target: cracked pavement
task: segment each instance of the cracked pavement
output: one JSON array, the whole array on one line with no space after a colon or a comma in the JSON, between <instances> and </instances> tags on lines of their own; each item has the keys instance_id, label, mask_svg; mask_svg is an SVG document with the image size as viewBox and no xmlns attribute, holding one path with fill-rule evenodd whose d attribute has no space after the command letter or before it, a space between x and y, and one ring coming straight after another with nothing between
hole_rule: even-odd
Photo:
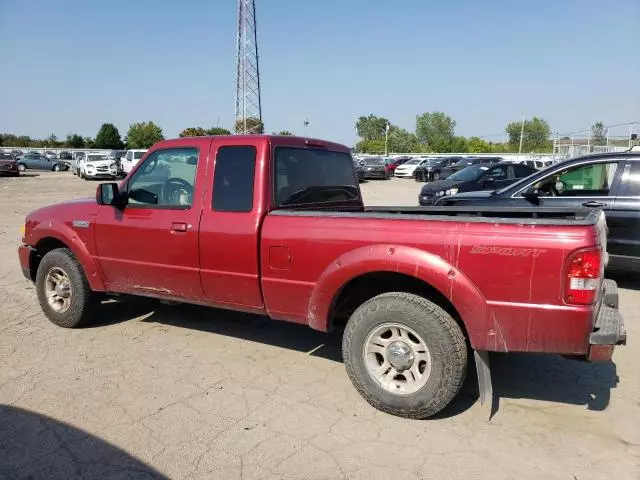
<instances>
[{"instance_id":1,"label":"cracked pavement","mask_svg":"<svg viewBox=\"0 0 640 480\"><path fill-rule=\"evenodd\" d=\"M613 363L594 365L543 355L493 354L491 361L498 411L488 423L488 409L478 404L473 370L461 395L437 418L425 421L404 420L373 410L351 386L340 360L337 339L303 327L249 315L190 306L166 306L144 298L105 302L93 327L77 330L61 329L48 322L40 311L33 286L21 276L16 251L25 214L37 207L68 198L93 195L97 183L81 181L69 173L42 173L17 179L0 178L0 251L4 260L0 265L0 432L0 479L41 478L310 479L540 479L638 479L640 475L640 349L636 340L640 334L640 279L619 277L620 303L629 334L628 346L616 349ZM367 204L414 205L421 185L406 179L366 182L362 187Z\"/></svg>"}]
</instances>

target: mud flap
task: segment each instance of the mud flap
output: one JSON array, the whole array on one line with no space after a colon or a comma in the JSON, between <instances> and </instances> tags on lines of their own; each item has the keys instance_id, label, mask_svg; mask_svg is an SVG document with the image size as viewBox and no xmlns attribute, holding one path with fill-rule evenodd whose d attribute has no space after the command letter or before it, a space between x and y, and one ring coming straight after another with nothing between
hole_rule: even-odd
<instances>
[{"instance_id":1,"label":"mud flap","mask_svg":"<svg viewBox=\"0 0 640 480\"><path fill-rule=\"evenodd\" d=\"M490 420L493 414L493 394L489 358L489 352L474 350L474 354L476 369L478 378L479 396L481 405L486 406L490 409L489 420Z\"/></svg>"}]
</instances>

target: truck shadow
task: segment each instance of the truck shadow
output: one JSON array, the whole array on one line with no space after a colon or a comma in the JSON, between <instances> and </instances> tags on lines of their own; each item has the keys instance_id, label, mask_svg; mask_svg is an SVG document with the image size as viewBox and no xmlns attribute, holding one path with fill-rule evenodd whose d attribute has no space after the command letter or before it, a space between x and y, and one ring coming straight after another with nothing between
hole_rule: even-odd
<instances>
[{"instance_id":1,"label":"truck shadow","mask_svg":"<svg viewBox=\"0 0 640 480\"><path fill-rule=\"evenodd\" d=\"M145 316L141 321L168 325L270 345L300 352L337 362L342 362L340 332L329 334L315 331L306 326L276 321L261 316L188 305L164 306L152 300L133 298L120 302L110 302L103 305L109 324ZM600 411L608 406L611 389L617 387L618 379L615 363L595 364L566 359L556 355L530 354L523 353L495 354L491 354L491 368L494 396L493 411L499 409L499 398L528 399L574 405L585 405L589 410ZM446 418L458 415L472 407L478 401L478 390L475 370L472 360L466 381L460 393L452 403L435 418Z\"/></svg>"},{"instance_id":2,"label":"truck shadow","mask_svg":"<svg viewBox=\"0 0 640 480\"><path fill-rule=\"evenodd\" d=\"M0 405L0 478L49 479L67 479L72 478L95 479L113 478L166 479L167 477L119 448L99 438L65 423L34 412L6 405Z\"/></svg>"}]
</instances>

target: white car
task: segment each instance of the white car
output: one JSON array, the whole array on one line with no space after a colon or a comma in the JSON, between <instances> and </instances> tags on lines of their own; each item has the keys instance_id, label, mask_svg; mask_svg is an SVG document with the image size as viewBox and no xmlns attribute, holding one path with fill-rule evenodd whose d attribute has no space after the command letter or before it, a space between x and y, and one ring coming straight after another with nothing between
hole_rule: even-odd
<instances>
[{"instance_id":1,"label":"white car","mask_svg":"<svg viewBox=\"0 0 640 480\"><path fill-rule=\"evenodd\" d=\"M78 162L79 177L85 179L112 178L116 178L118 175L118 171L117 164L105 154L101 153L88 153L85 157Z\"/></svg>"},{"instance_id":2,"label":"white car","mask_svg":"<svg viewBox=\"0 0 640 480\"><path fill-rule=\"evenodd\" d=\"M429 159L419 158L414 158L401 165L397 166L394 172L394 176L401 178L412 178L415 170L418 166L424 164L428 163Z\"/></svg>"},{"instance_id":3,"label":"white car","mask_svg":"<svg viewBox=\"0 0 640 480\"><path fill-rule=\"evenodd\" d=\"M147 151L147 149L132 149L127 151L125 156L121 158L121 166L122 172L127 176L144 155Z\"/></svg>"}]
</instances>

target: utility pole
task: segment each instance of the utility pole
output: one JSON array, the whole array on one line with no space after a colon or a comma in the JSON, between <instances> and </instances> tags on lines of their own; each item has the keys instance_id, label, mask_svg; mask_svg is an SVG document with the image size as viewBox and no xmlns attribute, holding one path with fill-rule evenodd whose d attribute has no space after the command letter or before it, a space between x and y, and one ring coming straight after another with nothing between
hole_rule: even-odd
<instances>
[{"instance_id":1,"label":"utility pole","mask_svg":"<svg viewBox=\"0 0 640 480\"><path fill-rule=\"evenodd\" d=\"M606 137L606 151L609 152L609 136L610 130L611 129L607 128Z\"/></svg>"},{"instance_id":2,"label":"utility pole","mask_svg":"<svg viewBox=\"0 0 640 480\"><path fill-rule=\"evenodd\" d=\"M390 126L388 121L385 128L385 158L388 154L388 134Z\"/></svg>"},{"instance_id":3,"label":"utility pole","mask_svg":"<svg viewBox=\"0 0 640 480\"><path fill-rule=\"evenodd\" d=\"M255 0L238 0L237 62L236 94L235 111L235 132L241 134L262 133L262 119L260 85L256 20L255 9Z\"/></svg>"},{"instance_id":4,"label":"utility pole","mask_svg":"<svg viewBox=\"0 0 640 480\"><path fill-rule=\"evenodd\" d=\"M522 152L523 143L524 129L525 121L525 117L523 116L521 127L520 137L519 148L519 154L523 153Z\"/></svg>"}]
</instances>

